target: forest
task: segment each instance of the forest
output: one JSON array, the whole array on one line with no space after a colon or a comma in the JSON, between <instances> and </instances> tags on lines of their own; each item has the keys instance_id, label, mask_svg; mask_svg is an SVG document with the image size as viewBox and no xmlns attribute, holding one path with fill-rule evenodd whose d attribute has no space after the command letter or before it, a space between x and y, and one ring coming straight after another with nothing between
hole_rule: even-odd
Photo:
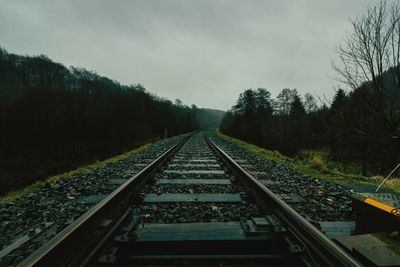
<instances>
[{"instance_id":1,"label":"forest","mask_svg":"<svg viewBox=\"0 0 400 267\"><path fill-rule=\"evenodd\" d=\"M236 103L223 119L220 128L221 132L272 150L276 150L286 155L293 156L303 149L329 149L331 158L347 163L356 161L361 164L362 175L384 173L396 165L399 159L400 144L398 128L394 126L391 130L384 128L384 121L374 120L365 104L369 101L374 101L373 97L365 86L353 92L347 93L342 89L338 89L330 105L318 105L318 101L310 94L306 94L302 99L296 89L284 88L275 99L271 99L271 93L263 87L256 90L249 89L241 93ZM359 127L363 127L361 132Z\"/></svg>"},{"instance_id":2,"label":"forest","mask_svg":"<svg viewBox=\"0 0 400 267\"><path fill-rule=\"evenodd\" d=\"M9 53L4 49L0 49L0 186L0 194L32 183L37 180L95 160L100 160L133 148L147 140L172 136L202 128L217 128L224 113L216 111L186 106L177 98L175 102L152 95L140 84L127 86L82 68L67 68L43 55L37 56L22 56Z\"/></svg>"},{"instance_id":3,"label":"forest","mask_svg":"<svg viewBox=\"0 0 400 267\"><path fill-rule=\"evenodd\" d=\"M249 89L241 93L236 103L224 117L220 128L223 133L257 144L269 149L277 150L286 155L294 155L302 149L328 149L330 158L347 163L352 162L359 162L362 175L388 174L400 161L400 5L397 1L390 5L382 1L351 21L352 31L336 49L337 61L331 63L336 75L335 79L348 90L337 89L332 101L316 101L314 96L307 94L302 98L296 89L283 89L274 100L266 88Z\"/></svg>"}]
</instances>

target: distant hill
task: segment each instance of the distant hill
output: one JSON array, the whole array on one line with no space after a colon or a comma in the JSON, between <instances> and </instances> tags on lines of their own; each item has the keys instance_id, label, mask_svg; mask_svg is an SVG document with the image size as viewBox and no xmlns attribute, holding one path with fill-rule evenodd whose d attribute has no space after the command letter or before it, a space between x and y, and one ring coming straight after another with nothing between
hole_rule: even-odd
<instances>
[{"instance_id":1,"label":"distant hill","mask_svg":"<svg viewBox=\"0 0 400 267\"><path fill-rule=\"evenodd\" d=\"M384 75L383 79L384 85L387 90L387 97L397 104L398 108L400 108L400 96L399 85L396 80L398 70L400 69L392 67L385 71L383 75Z\"/></svg>"},{"instance_id":2,"label":"distant hill","mask_svg":"<svg viewBox=\"0 0 400 267\"><path fill-rule=\"evenodd\" d=\"M224 111L219 110L215 109L205 109L201 108L203 109L197 109L195 113L195 115L199 123L199 128L203 130L214 129L220 128L219 127L221 122L226 112Z\"/></svg>"},{"instance_id":3,"label":"distant hill","mask_svg":"<svg viewBox=\"0 0 400 267\"><path fill-rule=\"evenodd\" d=\"M383 74L383 84L385 91L386 96L389 100L398 105L400 104L400 96L399 85L397 81L398 73L400 70L398 67L390 67L390 68L384 71ZM365 89L372 90L372 86L371 82L365 82L356 90L361 90Z\"/></svg>"}]
</instances>

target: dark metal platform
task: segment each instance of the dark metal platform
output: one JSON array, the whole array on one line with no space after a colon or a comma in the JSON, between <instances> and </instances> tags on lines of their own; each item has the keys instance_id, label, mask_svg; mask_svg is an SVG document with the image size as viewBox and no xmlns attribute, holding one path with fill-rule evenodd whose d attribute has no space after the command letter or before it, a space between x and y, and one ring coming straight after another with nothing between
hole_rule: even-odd
<instances>
[{"instance_id":1,"label":"dark metal platform","mask_svg":"<svg viewBox=\"0 0 400 267\"><path fill-rule=\"evenodd\" d=\"M245 260L249 263L259 261L264 264L259 266L278 266L285 265L296 257L289 252L283 240L277 237L278 234L274 232L269 228L256 234L249 234L243 228L240 222L227 222L225 223L199 223L177 224L145 224L138 234L136 239L126 242L119 252L117 256L123 264L129 264L133 263L137 264L142 261L148 263L154 261L158 267L159 262L165 263L176 260L187 260L190 262L202 260L209 263L215 260ZM253 223L263 225L267 222L265 218L254 218Z\"/></svg>"},{"instance_id":2,"label":"dark metal platform","mask_svg":"<svg viewBox=\"0 0 400 267\"><path fill-rule=\"evenodd\" d=\"M396 236L389 233L376 233L374 234L369 234L337 238L338 243L344 247L347 251L357 257L365 266L369 266L390 267L400 266L400 238L398 235Z\"/></svg>"},{"instance_id":3,"label":"dark metal platform","mask_svg":"<svg viewBox=\"0 0 400 267\"><path fill-rule=\"evenodd\" d=\"M362 228L363 230L374 231L379 231L400 230L400 199L399 195L387 194L358 193L353 195L352 201L352 205L353 213L356 215L356 219L358 228Z\"/></svg>"}]
</instances>

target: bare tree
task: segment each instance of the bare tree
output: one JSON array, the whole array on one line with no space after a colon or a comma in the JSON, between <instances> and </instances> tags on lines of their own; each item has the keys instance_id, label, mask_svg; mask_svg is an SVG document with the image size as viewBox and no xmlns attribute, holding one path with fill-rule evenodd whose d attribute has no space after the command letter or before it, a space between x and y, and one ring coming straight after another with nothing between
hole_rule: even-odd
<instances>
[{"instance_id":1,"label":"bare tree","mask_svg":"<svg viewBox=\"0 0 400 267\"><path fill-rule=\"evenodd\" d=\"M309 113L317 111L318 107L317 103L313 95L309 93L306 93L304 97L304 104L305 110Z\"/></svg>"},{"instance_id":2,"label":"bare tree","mask_svg":"<svg viewBox=\"0 0 400 267\"><path fill-rule=\"evenodd\" d=\"M364 88L370 97L364 97L364 105L369 115L367 119L361 117L353 121L351 127L361 138L365 138L379 143L379 146L386 147L386 151L393 150L393 143L392 139L400 125L400 103L399 99L400 93L400 5L398 1L381 1L374 6L369 7L366 11L355 19L351 20L352 26L352 32L345 38L344 43L338 46L336 51L338 56L338 61L331 64L337 75L337 80L347 85L355 91ZM373 129L373 134L365 131L366 128Z\"/></svg>"},{"instance_id":3,"label":"bare tree","mask_svg":"<svg viewBox=\"0 0 400 267\"><path fill-rule=\"evenodd\" d=\"M400 122L400 115L398 111L398 99L396 99L400 93L399 83L400 79L400 3L394 0L389 6L386 1L381 1L376 5L367 9L367 11L355 19L351 21L353 28L352 33L346 37L344 44L337 47L337 54L340 62L333 62L332 65L337 74L337 80L346 84L354 90L363 86L367 87L373 95L372 99L374 103L366 103L369 108L372 116L379 120L384 124L384 128L390 129L391 132L397 128ZM385 72L390 70L393 72L392 83L389 85L385 79ZM393 89L388 91L388 85Z\"/></svg>"},{"instance_id":4,"label":"bare tree","mask_svg":"<svg viewBox=\"0 0 400 267\"><path fill-rule=\"evenodd\" d=\"M339 74L337 79L355 89L361 87L365 82L369 82L376 94L381 94L384 89L383 78L383 73L390 68L394 67L398 68L399 62L400 27L399 20L400 18L399 5L396 1L388 7L386 1L381 1L376 6L368 8L368 10L356 19L351 21L353 28L353 32L345 38L344 45L339 45L337 49L337 53L339 57L339 64L333 63L334 70Z\"/></svg>"}]
</instances>

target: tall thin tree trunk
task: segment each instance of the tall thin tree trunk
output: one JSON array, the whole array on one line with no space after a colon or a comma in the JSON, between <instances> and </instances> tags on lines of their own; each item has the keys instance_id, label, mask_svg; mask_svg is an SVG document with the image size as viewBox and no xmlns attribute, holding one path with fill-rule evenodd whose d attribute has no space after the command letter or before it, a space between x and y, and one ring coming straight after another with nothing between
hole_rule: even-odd
<instances>
[{"instance_id":1,"label":"tall thin tree trunk","mask_svg":"<svg viewBox=\"0 0 400 267\"><path fill-rule=\"evenodd\" d=\"M367 176L367 165L366 161L365 156L363 156L362 161L362 176Z\"/></svg>"}]
</instances>

